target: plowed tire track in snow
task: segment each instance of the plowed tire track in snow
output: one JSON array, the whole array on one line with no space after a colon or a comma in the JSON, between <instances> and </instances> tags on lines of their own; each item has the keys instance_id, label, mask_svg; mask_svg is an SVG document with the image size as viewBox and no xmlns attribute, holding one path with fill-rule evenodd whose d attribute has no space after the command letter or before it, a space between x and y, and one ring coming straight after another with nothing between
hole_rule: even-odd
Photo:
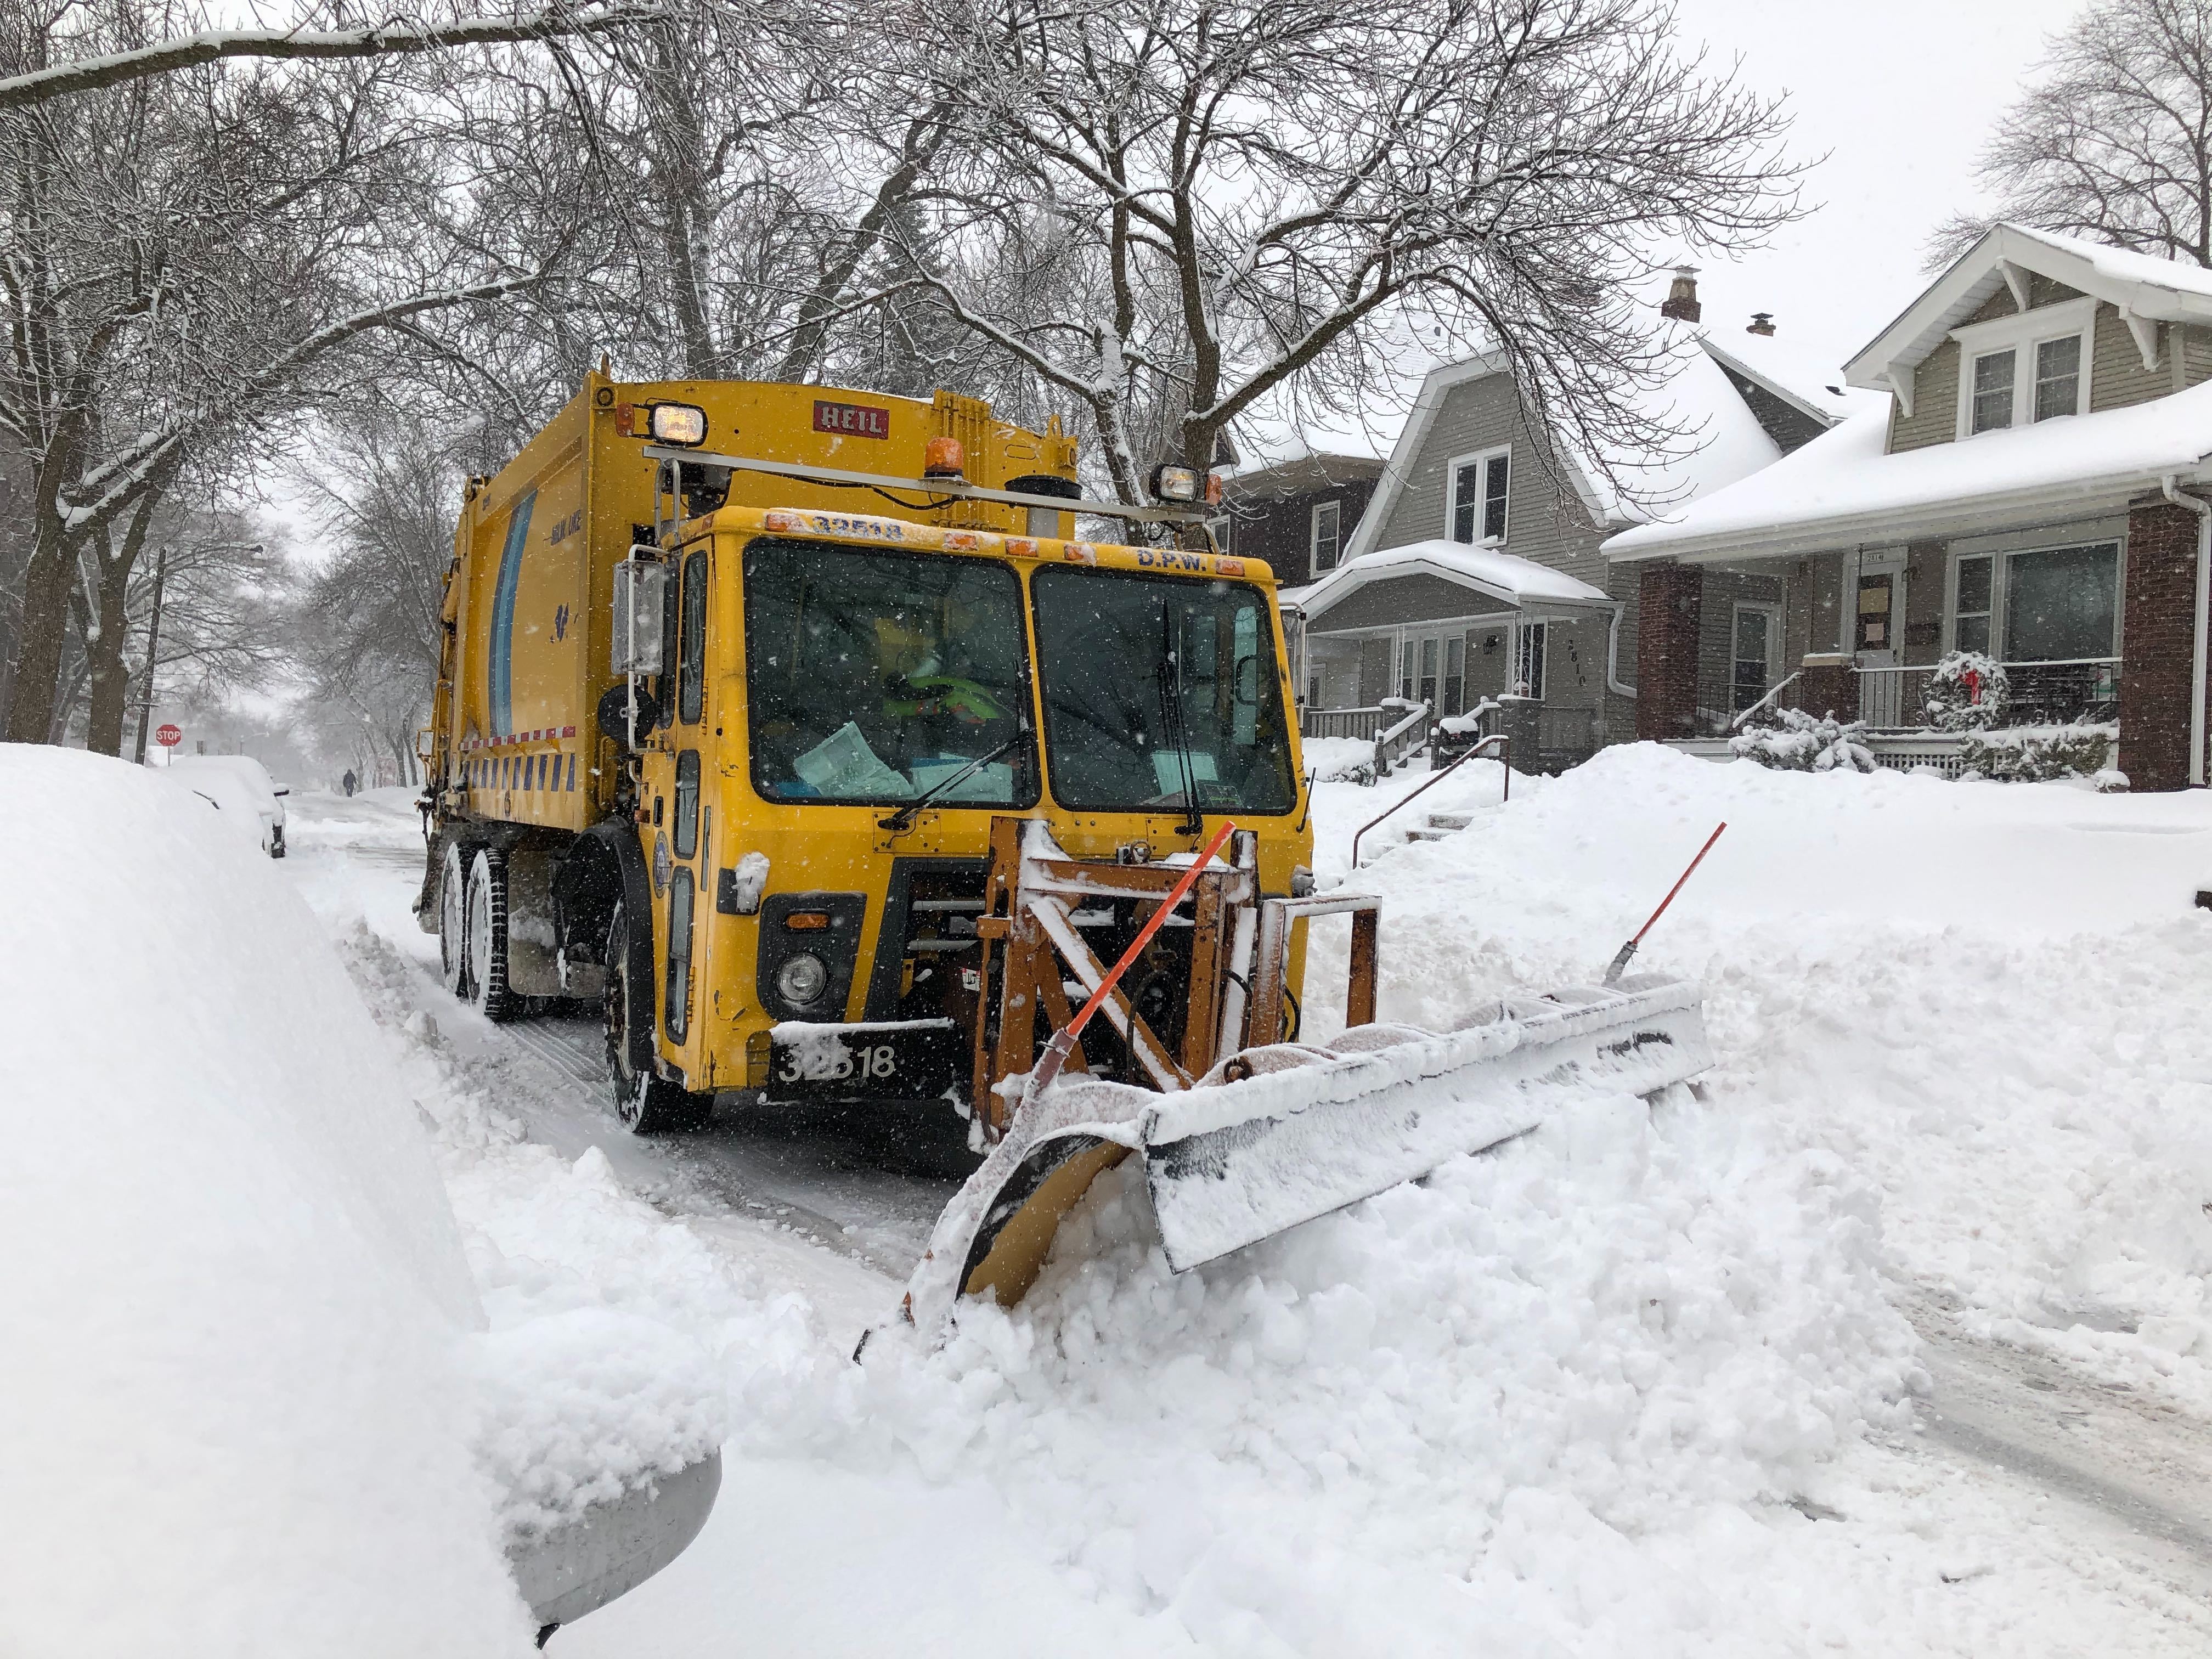
<instances>
[{"instance_id":1,"label":"plowed tire track in snow","mask_svg":"<svg viewBox=\"0 0 2212 1659\"><path fill-rule=\"evenodd\" d=\"M2124 1385L2101 1383L2054 1359L1967 1334L1939 1297L1915 1291L1901 1300L1918 1334L1934 1388L1919 1411L1925 1437L1960 1463L1995 1469L2051 1497L2080 1521L2086 1540L2136 1562L2142 1571L2177 1594L2212 1611L2212 1426Z\"/></svg>"}]
</instances>

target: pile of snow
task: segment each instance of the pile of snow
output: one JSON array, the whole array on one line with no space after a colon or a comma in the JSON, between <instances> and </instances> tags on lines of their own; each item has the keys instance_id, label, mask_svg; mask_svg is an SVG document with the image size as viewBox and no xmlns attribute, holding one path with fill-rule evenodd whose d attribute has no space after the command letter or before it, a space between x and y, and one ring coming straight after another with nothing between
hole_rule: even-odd
<instances>
[{"instance_id":1,"label":"pile of snow","mask_svg":"<svg viewBox=\"0 0 2212 1659\"><path fill-rule=\"evenodd\" d=\"M1612 749L1557 780L1516 780L1511 806L1448 841L1398 848L1352 879L1386 896L1382 1017L1446 1026L1490 996L1589 975L1635 930L1718 820L1729 829L1644 945L1638 967L1702 978L1714 1041L1728 1058L1711 1080L1714 1104L1768 1126L1789 1146L1833 1155L1880 1189L1889 1267L1910 1288L1973 1310L1981 1329L2085 1359L2212 1410L2212 1032L2200 1015L2212 997L2212 915L2193 908L2194 892L2212 884L2212 797L2101 795L2063 784L1955 782L1893 772L1784 773L1637 745ZM1342 1017L1343 929L1316 927L1307 1001L1320 1035ZM1316 802L1317 834L1376 807L1377 792L1337 790ZM1345 868L1334 845L1316 855L1324 884Z\"/></svg>"},{"instance_id":2,"label":"pile of snow","mask_svg":"<svg viewBox=\"0 0 2212 1659\"><path fill-rule=\"evenodd\" d=\"M1304 764L1308 774L1317 781L1371 781L1375 773L1375 744L1371 741L1351 738L1304 738L1301 746Z\"/></svg>"},{"instance_id":3,"label":"pile of snow","mask_svg":"<svg viewBox=\"0 0 2212 1659\"><path fill-rule=\"evenodd\" d=\"M1882 1297L1871 1196L1832 1156L1776 1153L1754 1124L1686 1103L1656 1115L1623 1097L1591 1100L1499 1155L1471 1159L1180 1278L1168 1273L1138 1180L1110 1175L1066 1229L1040 1287L1012 1314L970 1304L941 1350L909 1334L870 1344L865 1388L836 1455L861 1467L902 1446L933 1474L990 1479L1084 1583L1138 1610L1168 1611L1201 1643L1232 1653L1540 1652L1585 1622L1523 1576L1531 1538L1686 1538L1747 1505L1784 1505L1869 1422L1894 1423L1916 1372L1911 1333ZM1584 1587L1639 1628L1645 1653L1700 1651L1714 1608L1702 1595L1662 1589L1650 1556L1635 1573Z\"/></svg>"},{"instance_id":4,"label":"pile of snow","mask_svg":"<svg viewBox=\"0 0 2212 1659\"><path fill-rule=\"evenodd\" d=\"M0 1166L0 1315L9 1356L0 1370L0 1483L10 1522L0 1566L8 1645L27 1653L143 1654L210 1644L238 1653L527 1654L526 1616L507 1577L493 1518L499 1497L472 1461L463 1346L483 1317L435 1167L406 1101L378 1088L382 1046L343 973L280 872L188 793L116 762L43 747L0 749L0 1080L9 1147Z\"/></svg>"},{"instance_id":5,"label":"pile of snow","mask_svg":"<svg viewBox=\"0 0 2212 1659\"><path fill-rule=\"evenodd\" d=\"M218 1646L238 1653L527 1654L530 1626L502 1550L702 1458L721 1443L726 1416L723 1376L690 1317L656 1321L458 1224L441 1171L501 1156L520 1127L450 1088L430 1045L381 1028L290 879L193 795L136 768L55 748L0 748L0 931L15 945L0 964L0 1097L9 1112L9 1156L0 1163L0 1249L16 1267L0 1287L9 1361L0 1368L0 1484L12 1520L0 1553L0 1649L94 1656ZM552 1159L534 1190L592 1176Z\"/></svg>"}]
</instances>

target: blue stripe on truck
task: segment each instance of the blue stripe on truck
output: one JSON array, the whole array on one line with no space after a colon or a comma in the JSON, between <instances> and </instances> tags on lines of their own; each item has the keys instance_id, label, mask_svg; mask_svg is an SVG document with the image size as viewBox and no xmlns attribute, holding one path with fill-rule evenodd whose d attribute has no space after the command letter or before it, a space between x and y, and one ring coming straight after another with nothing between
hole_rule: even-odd
<instances>
[{"instance_id":1,"label":"blue stripe on truck","mask_svg":"<svg viewBox=\"0 0 2212 1659\"><path fill-rule=\"evenodd\" d=\"M512 635L514 609L527 534L535 503L534 490L519 499L512 509L497 579L490 629L489 675L489 716L495 736L512 732Z\"/></svg>"}]
</instances>

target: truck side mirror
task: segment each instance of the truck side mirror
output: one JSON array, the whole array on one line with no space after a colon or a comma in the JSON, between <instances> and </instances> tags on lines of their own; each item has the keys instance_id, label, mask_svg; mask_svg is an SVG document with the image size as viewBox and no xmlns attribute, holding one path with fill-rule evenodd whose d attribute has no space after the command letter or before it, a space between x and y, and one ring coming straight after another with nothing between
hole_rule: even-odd
<instances>
[{"instance_id":1,"label":"truck side mirror","mask_svg":"<svg viewBox=\"0 0 2212 1659\"><path fill-rule=\"evenodd\" d=\"M650 550L633 547L629 558L615 564L610 672L623 675L656 675L663 672L665 636L664 617L670 588L668 567L657 557L643 557Z\"/></svg>"}]
</instances>

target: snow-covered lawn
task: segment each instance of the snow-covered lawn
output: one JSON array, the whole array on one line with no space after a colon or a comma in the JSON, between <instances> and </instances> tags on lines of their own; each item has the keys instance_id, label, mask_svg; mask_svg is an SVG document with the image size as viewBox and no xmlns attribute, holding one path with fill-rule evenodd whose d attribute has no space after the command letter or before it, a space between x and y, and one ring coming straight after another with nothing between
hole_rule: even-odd
<instances>
[{"instance_id":1,"label":"snow-covered lawn","mask_svg":"<svg viewBox=\"0 0 2212 1659\"><path fill-rule=\"evenodd\" d=\"M420 839L400 800L296 801L290 868L351 970L384 1045L359 1085L419 1106L490 1324L630 1318L683 1334L719 1359L732 1433L720 1505L696 1545L658 1579L553 1638L556 1656L747 1650L809 1653L1646 1656L2198 1652L2202 1611L2163 1602L2080 1540L2045 1526L2030 1490L1923 1450L1911 1429L1919 1364L1902 1299L1955 1297L1991 1332L2044 1346L2212 1417L2202 1274L2212 1258L2212 1144L2203 1127L2212 1054L2197 1013L2212 984L2212 921L2191 900L2212 878L2212 801L1878 776L1784 775L1622 750L1558 780L1515 780L1511 805L1443 842L1393 847L1348 872L1350 833L1427 775L1318 792L1316 868L1386 895L1384 1014L1444 1026L1499 989L1595 976L1721 817L1729 834L1653 936L1640 965L1703 975L1723 1062L1703 1103L1595 1100L1534 1136L1179 1279L1165 1273L1139 1197L1103 1188L1021 1310L973 1311L947 1344L854 1337L896 1305L896 1282L755 1222L672 1200L643 1149L562 1158L527 1137L537 1073L434 988L434 947L407 916ZM1341 944L1320 932L1309 1018L1340 1019ZM1407 813L1494 804L1498 769L1474 765Z\"/></svg>"}]
</instances>

